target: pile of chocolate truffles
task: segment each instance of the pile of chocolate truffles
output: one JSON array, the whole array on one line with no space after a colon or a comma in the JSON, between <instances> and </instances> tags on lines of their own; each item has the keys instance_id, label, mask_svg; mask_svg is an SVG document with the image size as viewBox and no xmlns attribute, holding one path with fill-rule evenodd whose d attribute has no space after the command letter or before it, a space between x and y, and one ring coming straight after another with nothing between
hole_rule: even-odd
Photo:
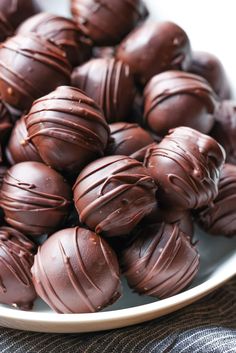
<instances>
[{"instance_id":1,"label":"pile of chocolate truffles","mask_svg":"<svg viewBox=\"0 0 236 353\"><path fill-rule=\"evenodd\" d=\"M24 310L31 310L37 295L58 313L86 313L99 311L118 300L122 294L121 275L125 277L131 289L141 295L153 296L160 299L175 295L189 286L198 272L200 260L194 232L194 222L212 235L212 244L216 235L232 237L236 235L236 102L231 100L231 89L221 62L212 54L193 51L187 33L174 22L151 22L144 0L71 0L71 19L47 13L38 13L30 0L0 0L0 140L1 146L0 185L0 303L9 304Z\"/></svg>"}]
</instances>

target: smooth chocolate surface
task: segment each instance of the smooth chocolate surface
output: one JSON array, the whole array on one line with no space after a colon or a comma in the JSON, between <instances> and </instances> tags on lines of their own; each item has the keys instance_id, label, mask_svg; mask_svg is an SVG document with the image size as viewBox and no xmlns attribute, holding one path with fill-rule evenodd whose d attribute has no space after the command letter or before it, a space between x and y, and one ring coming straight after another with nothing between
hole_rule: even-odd
<instances>
[{"instance_id":1,"label":"smooth chocolate surface","mask_svg":"<svg viewBox=\"0 0 236 353\"><path fill-rule=\"evenodd\" d=\"M218 106L214 114L215 122L214 126L210 133L212 137L216 139L224 148L226 152L226 161L229 163L236 164L236 142L235 144L236 138L236 101L222 101Z\"/></svg>"},{"instance_id":2,"label":"smooth chocolate surface","mask_svg":"<svg viewBox=\"0 0 236 353\"><path fill-rule=\"evenodd\" d=\"M91 55L91 41L87 38L76 24L75 22L70 19L63 17L44 12L43 12L31 17L21 24L17 31L18 34L25 35L32 32L37 34L51 41L63 49L66 53L68 59L72 66L78 65L89 59Z\"/></svg>"},{"instance_id":3,"label":"smooth chocolate surface","mask_svg":"<svg viewBox=\"0 0 236 353\"><path fill-rule=\"evenodd\" d=\"M196 209L209 204L218 195L218 185L220 174L225 158L225 153L223 147L212 138L188 127L180 127L170 131L168 135L157 145L154 145L147 151L144 163L159 187L157 193L157 198L161 208L173 208L180 210Z\"/></svg>"},{"instance_id":4,"label":"smooth chocolate surface","mask_svg":"<svg viewBox=\"0 0 236 353\"><path fill-rule=\"evenodd\" d=\"M217 104L217 97L216 95L206 80L199 76L179 71L168 71L155 76L151 79L145 88L144 95L144 121L146 125L157 134L163 136L167 134L170 129L180 126L188 126L197 130L203 133L208 133L213 126L214 122L213 114Z\"/></svg>"},{"instance_id":5,"label":"smooth chocolate surface","mask_svg":"<svg viewBox=\"0 0 236 353\"><path fill-rule=\"evenodd\" d=\"M133 229L146 214L150 213L156 202L155 198L156 186L147 169L139 162L126 156L108 156L95 161L88 165L79 175L74 186L74 199L75 205L80 216L80 220L97 233L108 237L126 235Z\"/></svg>"},{"instance_id":6,"label":"smooth chocolate surface","mask_svg":"<svg viewBox=\"0 0 236 353\"><path fill-rule=\"evenodd\" d=\"M236 166L229 164L225 164L222 170L219 183L219 191L218 195L214 201L206 207L201 210L197 214L197 219L199 224L208 232L215 235L236 236L236 174Z\"/></svg>"},{"instance_id":7,"label":"smooth chocolate surface","mask_svg":"<svg viewBox=\"0 0 236 353\"><path fill-rule=\"evenodd\" d=\"M135 87L133 78L128 65L114 59L101 58L99 59L92 59L83 65L78 67L73 71L71 81L72 85L81 89L86 92L89 96L95 100L103 111L106 118L109 123L128 119L131 112L135 94Z\"/></svg>"},{"instance_id":8,"label":"smooth chocolate surface","mask_svg":"<svg viewBox=\"0 0 236 353\"><path fill-rule=\"evenodd\" d=\"M135 29L122 41L117 50L116 57L129 65L132 73L135 75L136 82L143 86L155 75L168 70L187 70L189 66L191 57L191 52L190 43L187 35L184 30L174 23L170 22L157 22L147 21Z\"/></svg>"},{"instance_id":9,"label":"smooth chocolate surface","mask_svg":"<svg viewBox=\"0 0 236 353\"><path fill-rule=\"evenodd\" d=\"M80 227L76 227L62 230L52 235L38 250L32 269L33 279L36 290L39 296L54 310L59 313L80 313L95 312L100 310L116 301L120 296L120 278L118 262L115 254L105 240L91 231Z\"/></svg>"},{"instance_id":10,"label":"smooth chocolate surface","mask_svg":"<svg viewBox=\"0 0 236 353\"><path fill-rule=\"evenodd\" d=\"M74 19L83 30L86 35L98 46L106 46L118 44L125 35L136 26L138 22L147 16L148 12L142 0L88 0L71 0L71 11Z\"/></svg>"},{"instance_id":11,"label":"smooth chocolate surface","mask_svg":"<svg viewBox=\"0 0 236 353\"><path fill-rule=\"evenodd\" d=\"M146 152L147 146L148 146L155 141L150 134L150 133L146 131L137 124L132 124L124 122L120 122L118 123L114 123L109 125L111 131L110 140L106 153L109 155L124 155L129 156L140 161L143 161Z\"/></svg>"},{"instance_id":12,"label":"smooth chocolate surface","mask_svg":"<svg viewBox=\"0 0 236 353\"><path fill-rule=\"evenodd\" d=\"M0 227L0 303L9 304L17 307L22 310L28 310L32 309L33 303L36 298L36 295L32 281L32 278L30 270L34 260L35 245L20 232L10 227Z\"/></svg>"},{"instance_id":13,"label":"smooth chocolate surface","mask_svg":"<svg viewBox=\"0 0 236 353\"><path fill-rule=\"evenodd\" d=\"M129 285L132 289L140 294L148 295L161 298L165 298L178 293L190 284L198 271L199 265L199 255L196 248L192 245L189 237L181 231L177 225L171 225L163 223L161 224L147 226L139 231L139 233L131 246L124 250L121 261L123 269Z\"/></svg>"},{"instance_id":14,"label":"smooth chocolate surface","mask_svg":"<svg viewBox=\"0 0 236 353\"><path fill-rule=\"evenodd\" d=\"M24 36L20 35L15 36L0 44L0 90L2 99L6 102L19 110L28 110L34 100L48 93L60 85L68 84L70 80L70 76L71 68L67 59L64 51L44 38L32 33Z\"/></svg>"},{"instance_id":15,"label":"smooth chocolate surface","mask_svg":"<svg viewBox=\"0 0 236 353\"><path fill-rule=\"evenodd\" d=\"M13 129L5 151L8 162L12 165L22 162L27 161L32 161L43 162L37 150L33 144L28 140L28 134L25 123L25 118L24 116L17 120L15 125Z\"/></svg>"},{"instance_id":16,"label":"smooth chocolate surface","mask_svg":"<svg viewBox=\"0 0 236 353\"><path fill-rule=\"evenodd\" d=\"M45 234L50 234L63 225L68 215L71 198L71 190L69 186L62 176L52 169L42 163L36 162L22 162L11 167L6 173L4 177L1 192L1 199L0 204L4 212L6 222L15 228L32 237L39 236Z\"/></svg>"},{"instance_id":17,"label":"smooth chocolate surface","mask_svg":"<svg viewBox=\"0 0 236 353\"><path fill-rule=\"evenodd\" d=\"M33 2L33 0L1 0L0 3L0 12L5 18L10 25L16 30L17 26L27 18L31 16L35 13L35 8Z\"/></svg>"},{"instance_id":18,"label":"smooth chocolate surface","mask_svg":"<svg viewBox=\"0 0 236 353\"><path fill-rule=\"evenodd\" d=\"M35 101L29 113L25 119L30 141L35 145L41 157L45 163L55 169L67 174L72 174L77 176L79 171L86 165L93 160L104 155L104 151L107 145L110 132L108 124L106 122L102 112L95 102L82 91L76 88L67 86L61 86L46 96Z\"/></svg>"},{"instance_id":19,"label":"smooth chocolate surface","mask_svg":"<svg viewBox=\"0 0 236 353\"><path fill-rule=\"evenodd\" d=\"M205 78L210 84L214 90L221 100L230 99L232 95L230 84L223 66L219 59L215 55L205 52L197 52L193 51L192 56L191 63L189 68L189 72L199 75Z\"/></svg>"}]
</instances>

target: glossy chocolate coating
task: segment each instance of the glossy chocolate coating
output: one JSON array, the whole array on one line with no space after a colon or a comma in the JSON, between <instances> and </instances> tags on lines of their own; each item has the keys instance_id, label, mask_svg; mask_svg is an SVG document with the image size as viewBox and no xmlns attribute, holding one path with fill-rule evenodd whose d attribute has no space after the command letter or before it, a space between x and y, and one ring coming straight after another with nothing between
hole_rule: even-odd
<instances>
[{"instance_id":1,"label":"glossy chocolate coating","mask_svg":"<svg viewBox=\"0 0 236 353\"><path fill-rule=\"evenodd\" d=\"M8 304L16 306L22 310L28 310L32 309L33 303L36 298L36 295L32 281L32 278L30 270L34 260L33 254L35 250L35 245L20 232L10 227L0 227L0 303Z\"/></svg>"},{"instance_id":2,"label":"glossy chocolate coating","mask_svg":"<svg viewBox=\"0 0 236 353\"><path fill-rule=\"evenodd\" d=\"M143 86L146 84L151 77L164 71L171 70L184 70L188 69L190 61L191 53L190 43L187 35L182 28L171 22L155 22L147 21L135 29L122 41L117 50L116 57L129 65L132 73L133 73L137 82Z\"/></svg>"},{"instance_id":3,"label":"glossy chocolate coating","mask_svg":"<svg viewBox=\"0 0 236 353\"><path fill-rule=\"evenodd\" d=\"M53 233L59 227L63 225L68 215L71 198L71 191L69 186L62 176L52 169L42 163L36 162L23 162L15 165L6 172L3 182L1 192L1 199L0 204L4 211L6 222L15 228L32 237Z\"/></svg>"},{"instance_id":4,"label":"glossy chocolate coating","mask_svg":"<svg viewBox=\"0 0 236 353\"><path fill-rule=\"evenodd\" d=\"M93 50L93 57L96 58L106 58L110 59L114 57L115 53L115 47L111 47L111 46L109 47L94 47Z\"/></svg>"},{"instance_id":5,"label":"glossy chocolate coating","mask_svg":"<svg viewBox=\"0 0 236 353\"><path fill-rule=\"evenodd\" d=\"M91 42L84 35L80 29L75 22L70 19L63 17L43 12L31 17L24 22L18 29L17 33L23 35L33 32L51 41L63 49L66 53L68 59L72 66L75 66L80 64L87 60L91 57Z\"/></svg>"},{"instance_id":6,"label":"glossy chocolate coating","mask_svg":"<svg viewBox=\"0 0 236 353\"><path fill-rule=\"evenodd\" d=\"M217 196L220 171L223 165L225 158L225 153L223 148L212 138L188 127L180 127L170 131L170 132L158 145L154 145L147 151L144 163L159 187L157 193L157 198L159 201L160 207L165 209L169 208L179 210L196 209L209 204Z\"/></svg>"},{"instance_id":7,"label":"glossy chocolate coating","mask_svg":"<svg viewBox=\"0 0 236 353\"><path fill-rule=\"evenodd\" d=\"M223 101L217 108L214 115L215 121L214 127L210 133L212 137L216 139L224 148L226 152L226 161L229 163L236 164L236 106L236 101Z\"/></svg>"},{"instance_id":8,"label":"glossy chocolate coating","mask_svg":"<svg viewBox=\"0 0 236 353\"><path fill-rule=\"evenodd\" d=\"M72 85L81 89L86 92L89 96L95 100L102 109L107 120L110 123L127 119L132 111L132 107L135 95L135 87L133 77L130 72L129 66L119 61L112 59L100 58L102 59L93 59L81 66L77 68L73 71L71 81Z\"/></svg>"},{"instance_id":9,"label":"glossy chocolate coating","mask_svg":"<svg viewBox=\"0 0 236 353\"><path fill-rule=\"evenodd\" d=\"M30 107L34 100L48 93L60 85L68 84L70 80L70 73L71 69L64 51L44 38L32 33L24 36L20 35L15 36L0 44L0 86L1 96L4 101L16 108L20 110L24 110Z\"/></svg>"},{"instance_id":10,"label":"glossy chocolate coating","mask_svg":"<svg viewBox=\"0 0 236 353\"><path fill-rule=\"evenodd\" d=\"M103 115L96 103L83 92L77 88L65 86L61 86L46 96L34 102L30 111L26 118L26 124L29 136L29 140L36 146L39 153L44 162L55 169L70 174L76 174L87 164L91 161L103 155L107 144L110 131Z\"/></svg>"},{"instance_id":11,"label":"glossy chocolate coating","mask_svg":"<svg viewBox=\"0 0 236 353\"><path fill-rule=\"evenodd\" d=\"M5 144L6 140L8 137L10 133L13 126L11 115L8 109L2 100L0 100L0 141L1 145Z\"/></svg>"},{"instance_id":12,"label":"glossy chocolate coating","mask_svg":"<svg viewBox=\"0 0 236 353\"><path fill-rule=\"evenodd\" d=\"M163 223L161 224L147 226L139 231L139 233L131 246L124 250L122 258L123 269L129 285L132 289L140 294L148 295L161 298L165 298L178 293L190 284L198 271L199 265L199 256L196 248L192 245L189 237L181 231L177 225L171 225Z\"/></svg>"},{"instance_id":13,"label":"glossy chocolate coating","mask_svg":"<svg viewBox=\"0 0 236 353\"><path fill-rule=\"evenodd\" d=\"M147 126L156 133L162 136L166 135L170 129L180 126L188 126L197 130L203 133L208 133L213 126L214 122L213 114L217 103L217 97L212 89L207 82L202 77L178 71L168 71L155 76L150 80L145 89L144 96L144 121Z\"/></svg>"},{"instance_id":14,"label":"glossy chocolate coating","mask_svg":"<svg viewBox=\"0 0 236 353\"><path fill-rule=\"evenodd\" d=\"M43 162L38 152L35 147L31 142L27 140L28 134L25 123L25 117L23 116L17 121L13 129L5 151L8 162L12 165L22 162L27 161L32 161Z\"/></svg>"},{"instance_id":15,"label":"glossy chocolate coating","mask_svg":"<svg viewBox=\"0 0 236 353\"><path fill-rule=\"evenodd\" d=\"M0 42L2 42L14 34L14 29L2 12L0 12Z\"/></svg>"},{"instance_id":16,"label":"glossy chocolate coating","mask_svg":"<svg viewBox=\"0 0 236 353\"><path fill-rule=\"evenodd\" d=\"M71 0L71 11L74 19L83 30L83 31L97 46L104 46L115 45L119 43L125 35L127 35L135 26L138 22L146 17L148 13L146 8L142 0L88 0Z\"/></svg>"},{"instance_id":17,"label":"glossy chocolate coating","mask_svg":"<svg viewBox=\"0 0 236 353\"><path fill-rule=\"evenodd\" d=\"M109 125L111 132L110 141L108 145L107 152L108 155L124 155L129 156L140 161L143 161L146 152L147 146L154 142L154 141L151 135L137 124L132 124L124 122L114 123Z\"/></svg>"},{"instance_id":18,"label":"glossy chocolate coating","mask_svg":"<svg viewBox=\"0 0 236 353\"><path fill-rule=\"evenodd\" d=\"M236 174L236 166L229 164L225 164L222 170L219 183L219 191L218 195L214 201L205 208L200 211L197 216L198 222L205 230L211 234L218 235L232 236L236 236Z\"/></svg>"},{"instance_id":19,"label":"glossy chocolate coating","mask_svg":"<svg viewBox=\"0 0 236 353\"><path fill-rule=\"evenodd\" d=\"M210 84L221 100L232 98L231 97L231 90L229 82L226 73L222 64L218 58L214 55L206 52L193 52L192 55L191 63L189 68L189 72L199 75L205 78Z\"/></svg>"},{"instance_id":20,"label":"glossy chocolate coating","mask_svg":"<svg viewBox=\"0 0 236 353\"><path fill-rule=\"evenodd\" d=\"M33 4L33 0L1 0L0 3L0 12L6 19L13 29L16 29L18 25L22 22L27 18L31 16L35 13L35 8Z\"/></svg>"},{"instance_id":21,"label":"glossy chocolate coating","mask_svg":"<svg viewBox=\"0 0 236 353\"><path fill-rule=\"evenodd\" d=\"M74 199L75 205L80 216L80 220L97 233L106 236L119 236L128 234L139 222L146 214L150 213L155 204L155 197L156 187L146 168L139 162L126 156L108 156L95 161L88 165L81 173L78 177L74 187Z\"/></svg>"},{"instance_id":22,"label":"glossy chocolate coating","mask_svg":"<svg viewBox=\"0 0 236 353\"><path fill-rule=\"evenodd\" d=\"M62 230L52 235L39 249L32 268L33 279L36 290L39 296L54 310L59 313L80 313L95 312L100 310L116 301L120 296L120 278L118 262L115 254L106 242L106 241L91 231L80 227L76 227Z\"/></svg>"}]
</instances>

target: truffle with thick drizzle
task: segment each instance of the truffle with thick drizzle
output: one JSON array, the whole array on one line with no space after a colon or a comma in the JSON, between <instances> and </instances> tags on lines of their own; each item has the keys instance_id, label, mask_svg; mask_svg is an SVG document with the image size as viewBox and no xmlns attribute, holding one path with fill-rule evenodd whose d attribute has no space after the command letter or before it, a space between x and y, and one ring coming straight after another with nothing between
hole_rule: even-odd
<instances>
[{"instance_id":1,"label":"truffle with thick drizzle","mask_svg":"<svg viewBox=\"0 0 236 353\"><path fill-rule=\"evenodd\" d=\"M80 313L95 312L100 310L116 301L121 296L120 277L118 262L115 254L106 241L92 231L80 227L76 227L62 230L54 234L39 248L32 268L33 280L38 295L54 310L59 313Z\"/></svg>"},{"instance_id":2,"label":"truffle with thick drizzle","mask_svg":"<svg viewBox=\"0 0 236 353\"><path fill-rule=\"evenodd\" d=\"M74 186L74 202L80 217L80 221L86 225L97 233L108 237L126 235L133 229L146 214L150 213L156 202L155 196L156 186L148 171L141 163L130 157L120 155L105 157L97 160L88 165L79 175Z\"/></svg>"}]
</instances>

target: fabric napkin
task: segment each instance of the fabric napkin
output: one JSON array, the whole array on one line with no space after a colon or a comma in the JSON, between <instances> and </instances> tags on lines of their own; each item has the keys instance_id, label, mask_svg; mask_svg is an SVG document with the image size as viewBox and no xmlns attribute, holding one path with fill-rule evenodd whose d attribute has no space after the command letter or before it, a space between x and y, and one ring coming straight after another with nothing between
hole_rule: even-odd
<instances>
[{"instance_id":1,"label":"fabric napkin","mask_svg":"<svg viewBox=\"0 0 236 353\"><path fill-rule=\"evenodd\" d=\"M236 277L222 287L202 300L177 312L155 320L138 325L120 329L102 332L77 334L48 334L20 331L3 328L0 328L0 353L111 353L115 352L122 353L231 353L236 352Z\"/></svg>"}]
</instances>

